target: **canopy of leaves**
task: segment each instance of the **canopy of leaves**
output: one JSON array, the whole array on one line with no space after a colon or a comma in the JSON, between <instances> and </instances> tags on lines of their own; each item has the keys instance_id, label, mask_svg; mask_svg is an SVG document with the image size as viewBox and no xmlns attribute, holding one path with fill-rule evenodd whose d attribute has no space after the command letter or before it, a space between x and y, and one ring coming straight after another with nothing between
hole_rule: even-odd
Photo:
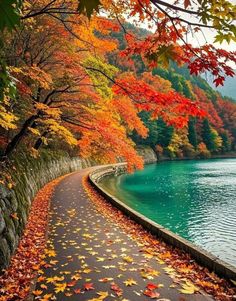
<instances>
[{"instance_id":1,"label":"canopy of leaves","mask_svg":"<svg viewBox=\"0 0 236 301\"><path fill-rule=\"evenodd\" d=\"M2 151L5 156L11 155L19 146L25 144L35 157L40 147L63 148L71 148L73 153L86 157L92 157L103 162L114 162L121 159L129 161L129 168L142 167L142 160L135 150L135 144L131 138L139 143L162 147L176 153L191 150L191 144L197 150L197 143L203 142L202 118L208 118L211 132L211 138L215 144L214 152L220 151L225 143L224 149L231 149L235 143L234 119L228 116L236 109L225 105L226 111L222 110L220 95L215 92L201 79L196 76L192 77L190 73L198 74L205 70L211 71L215 77L215 84L222 84L226 75L233 76L232 70L226 63L235 60L234 53L217 49L212 45L204 45L197 48L183 42L183 37L189 33L189 27L196 30L197 25L187 23L178 14L184 10L191 15L193 10L201 28L214 26L218 34L234 34L231 14L225 19L220 4L212 6L202 1L197 8L188 0L182 7L157 0L141 2L137 1L74 1L9 1L5 0L1 3L6 11L1 19L0 28L4 42L1 51L1 99L0 112ZM142 30L124 22L124 16L136 18L138 24L149 21L153 31ZM232 5L224 1L225 10L235 10ZM196 122L194 127L190 128L189 117L195 118ZM190 70L178 66L184 63ZM183 146L179 143L182 138Z\"/></svg>"}]
</instances>

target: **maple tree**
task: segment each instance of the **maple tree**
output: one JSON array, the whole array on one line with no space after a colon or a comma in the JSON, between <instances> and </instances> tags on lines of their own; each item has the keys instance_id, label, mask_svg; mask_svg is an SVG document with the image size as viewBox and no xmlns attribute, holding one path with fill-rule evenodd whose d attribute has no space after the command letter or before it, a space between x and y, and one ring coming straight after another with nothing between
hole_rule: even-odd
<instances>
[{"instance_id":1,"label":"maple tree","mask_svg":"<svg viewBox=\"0 0 236 301\"><path fill-rule=\"evenodd\" d=\"M128 160L130 171L135 167L142 167L142 160L135 150L135 145L129 134L134 131L143 138L148 137L148 131L138 113L142 111L149 111L151 118L161 118L168 125L182 127L187 125L189 116L203 116L207 105L200 106L202 96L192 101L194 93L190 83L185 83L188 93L184 96L174 91L170 82L150 72L151 68L158 65L167 67L170 60L175 60L178 64L187 63L191 72L197 74L205 70L211 71L215 77L215 84L223 82L225 75L233 76L233 72L226 62L235 61L234 53L216 49L212 44L195 47L184 41L184 37L192 30L196 32L207 27L216 29L216 41L227 40L234 40L235 28L232 23L233 17L230 13L226 19L221 9L234 12L235 7L227 1L221 4L210 5L203 1L196 6L190 0L183 3L168 4L160 0L146 1L86 1L28 1L4 1L3 5L8 14L3 15L0 23L2 50L1 70L2 69L0 117L3 138L4 155L9 157L19 145L27 145L33 156L38 156L38 149L44 145L53 145L55 139L59 139L73 148L77 147L80 155L86 157L92 156L105 162L114 162L119 158ZM137 25L146 21L154 31L139 37L127 28L123 18L133 16ZM120 41L114 36L116 32L123 32L125 44L122 50L119 45ZM108 62L112 54L123 61L115 66ZM180 15L180 12L195 16L196 20L192 21ZM213 122L221 129L216 110ZM145 72L138 73L142 64L146 62ZM138 57L142 60L134 66L132 60ZM103 9L106 13L106 17L99 14ZM214 109L209 102L207 111ZM127 72L121 72L124 65Z\"/></svg>"}]
</instances>

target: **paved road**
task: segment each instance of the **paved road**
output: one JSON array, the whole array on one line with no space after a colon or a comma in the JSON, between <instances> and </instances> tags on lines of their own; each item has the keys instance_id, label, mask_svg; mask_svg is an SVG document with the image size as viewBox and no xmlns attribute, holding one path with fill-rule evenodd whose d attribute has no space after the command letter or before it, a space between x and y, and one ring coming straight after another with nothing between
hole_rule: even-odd
<instances>
[{"instance_id":1,"label":"paved road","mask_svg":"<svg viewBox=\"0 0 236 301\"><path fill-rule=\"evenodd\" d=\"M140 246L123 232L115 222L111 222L98 212L84 191L82 184L82 177L88 173L88 169L67 176L57 187L51 203L51 214L46 261L46 266L42 269L36 289L38 296L34 300L57 300L62 301L69 300L73 301L84 300L114 300L132 301L145 300L198 301L214 300L212 298L198 294L190 295L182 294L177 290L181 288L165 271L166 266L157 262L154 258L146 258L143 253L139 252ZM153 299L143 294L149 283L158 284L159 288L149 286L148 292L153 295Z\"/></svg>"}]
</instances>

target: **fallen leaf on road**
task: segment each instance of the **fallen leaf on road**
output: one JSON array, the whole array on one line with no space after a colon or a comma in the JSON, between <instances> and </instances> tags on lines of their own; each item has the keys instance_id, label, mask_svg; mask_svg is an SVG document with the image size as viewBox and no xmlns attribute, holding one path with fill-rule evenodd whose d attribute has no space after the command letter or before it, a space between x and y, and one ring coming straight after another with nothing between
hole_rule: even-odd
<instances>
[{"instance_id":1,"label":"fallen leaf on road","mask_svg":"<svg viewBox=\"0 0 236 301\"><path fill-rule=\"evenodd\" d=\"M87 283L83 285L83 287L86 291L90 290L94 290L93 283Z\"/></svg>"},{"instance_id":2,"label":"fallen leaf on road","mask_svg":"<svg viewBox=\"0 0 236 301\"><path fill-rule=\"evenodd\" d=\"M154 290L159 287L157 286L159 285L156 285L152 283L148 283L146 287L148 290Z\"/></svg>"},{"instance_id":3,"label":"fallen leaf on road","mask_svg":"<svg viewBox=\"0 0 236 301\"><path fill-rule=\"evenodd\" d=\"M179 289L180 292L184 294L193 294L198 291L199 291L199 288L197 287L193 284L187 281L185 281L187 282L181 285L182 287L182 289Z\"/></svg>"},{"instance_id":4,"label":"fallen leaf on road","mask_svg":"<svg viewBox=\"0 0 236 301\"><path fill-rule=\"evenodd\" d=\"M127 286L137 285L137 283L134 279L130 278L131 279L127 279L126 281L122 282Z\"/></svg>"},{"instance_id":5,"label":"fallen leaf on road","mask_svg":"<svg viewBox=\"0 0 236 301\"><path fill-rule=\"evenodd\" d=\"M156 298L158 298L160 295L161 294L152 290L146 290L142 293L145 295L153 299Z\"/></svg>"}]
</instances>

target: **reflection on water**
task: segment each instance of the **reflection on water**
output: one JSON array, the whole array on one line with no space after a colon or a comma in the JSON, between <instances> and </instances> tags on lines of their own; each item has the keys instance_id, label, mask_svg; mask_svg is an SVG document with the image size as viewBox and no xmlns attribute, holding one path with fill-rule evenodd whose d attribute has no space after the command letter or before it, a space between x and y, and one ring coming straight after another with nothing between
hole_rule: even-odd
<instances>
[{"instance_id":1,"label":"reflection on water","mask_svg":"<svg viewBox=\"0 0 236 301\"><path fill-rule=\"evenodd\" d=\"M223 159L221 160L191 161L171 162L165 162L146 166L144 170L136 172L130 175L123 175L116 177L110 177L103 180L102 185L111 193L121 199L128 205L154 221L164 226L174 232L202 247L232 265L236 266L236 159Z\"/></svg>"}]
</instances>

